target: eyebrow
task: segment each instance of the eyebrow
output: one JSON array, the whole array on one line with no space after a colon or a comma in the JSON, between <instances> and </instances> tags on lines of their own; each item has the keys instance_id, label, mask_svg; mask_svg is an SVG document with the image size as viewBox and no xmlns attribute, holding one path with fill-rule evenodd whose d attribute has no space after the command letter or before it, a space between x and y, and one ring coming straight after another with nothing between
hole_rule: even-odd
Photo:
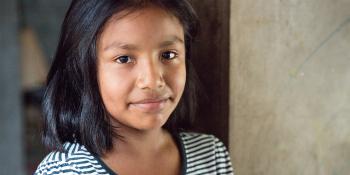
<instances>
[{"instance_id":1,"label":"eyebrow","mask_svg":"<svg viewBox=\"0 0 350 175\"><path fill-rule=\"evenodd\" d=\"M105 51L109 50L113 48L118 48L126 50L136 50L139 48L136 45L123 43L115 42L112 43L104 48L104 52Z\"/></svg>"},{"instance_id":2,"label":"eyebrow","mask_svg":"<svg viewBox=\"0 0 350 175\"><path fill-rule=\"evenodd\" d=\"M183 44L184 42L182 39L176 36L172 36L172 37L169 38L171 39L161 42L159 45L160 48L165 47L176 44L177 43Z\"/></svg>"},{"instance_id":3,"label":"eyebrow","mask_svg":"<svg viewBox=\"0 0 350 175\"><path fill-rule=\"evenodd\" d=\"M124 43L118 42L114 42L104 48L104 51L106 51L113 48L119 48L125 50L137 50L140 48L137 45ZM184 43L184 41L180 38L176 36L172 36L168 38L170 39L164 41L159 44L159 47L162 48L172 45L176 44L177 43Z\"/></svg>"}]
</instances>

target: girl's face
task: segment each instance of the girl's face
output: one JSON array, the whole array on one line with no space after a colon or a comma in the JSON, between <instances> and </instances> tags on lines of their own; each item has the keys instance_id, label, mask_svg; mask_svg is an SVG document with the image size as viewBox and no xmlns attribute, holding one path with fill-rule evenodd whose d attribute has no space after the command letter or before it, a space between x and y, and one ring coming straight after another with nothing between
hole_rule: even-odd
<instances>
[{"instance_id":1,"label":"girl's face","mask_svg":"<svg viewBox=\"0 0 350 175\"><path fill-rule=\"evenodd\" d=\"M123 16L117 14L109 20L103 30L97 43L97 47L98 59L97 64L99 88L105 107L116 123L118 127L140 130L149 130L159 128L163 126L177 105L183 92L186 79L184 33L183 28L177 18L159 8L153 7L148 7Z\"/></svg>"}]
</instances>

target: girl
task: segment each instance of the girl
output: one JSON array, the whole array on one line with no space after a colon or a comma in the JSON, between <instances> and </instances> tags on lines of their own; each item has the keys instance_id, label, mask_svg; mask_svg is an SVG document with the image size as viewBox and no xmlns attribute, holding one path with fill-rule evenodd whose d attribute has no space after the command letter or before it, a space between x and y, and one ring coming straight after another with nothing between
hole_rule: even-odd
<instances>
[{"instance_id":1,"label":"girl","mask_svg":"<svg viewBox=\"0 0 350 175\"><path fill-rule=\"evenodd\" d=\"M190 125L196 102L195 74L190 63L191 44L197 32L198 20L190 4L185 0L73 0L64 20L62 31L56 55L48 76L48 83L43 105L45 118L43 137L45 145L54 150L41 163L34 174L97 174L150 175L207 174L233 174L229 156L225 146L214 136L188 132L184 132Z\"/></svg>"}]
</instances>

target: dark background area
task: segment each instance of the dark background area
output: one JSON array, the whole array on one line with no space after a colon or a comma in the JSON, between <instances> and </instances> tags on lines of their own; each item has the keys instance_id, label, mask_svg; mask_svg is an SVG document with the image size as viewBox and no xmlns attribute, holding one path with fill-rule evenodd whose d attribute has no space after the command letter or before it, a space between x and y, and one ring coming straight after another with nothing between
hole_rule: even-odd
<instances>
[{"instance_id":1,"label":"dark background area","mask_svg":"<svg viewBox=\"0 0 350 175\"><path fill-rule=\"evenodd\" d=\"M0 13L1 26L0 31L0 50L2 54L0 61L0 95L2 99L0 106L1 128L0 157L0 174L31 174L46 153L41 143L40 137L41 123L41 117L40 101L43 91L44 80L31 86L23 86L24 77L21 73L25 63L31 62L33 57L26 55L34 43L44 57L41 61L48 69L56 47L61 23L70 2L69 0L19 0L15 1L7 0L1 0ZM193 58L193 63L199 76L204 95L200 96L198 115L195 124L197 131L216 135L228 146L228 126L229 98L228 94L229 82L229 0L190 0L199 15L201 22L201 33L194 47ZM36 39L29 43L23 42L24 35Z\"/></svg>"},{"instance_id":2,"label":"dark background area","mask_svg":"<svg viewBox=\"0 0 350 175\"><path fill-rule=\"evenodd\" d=\"M229 30L229 9L230 5L229 0L190 0L196 10L201 22L201 32L197 42L194 47L193 63L195 67L201 82L204 95L200 97L198 115L195 122L197 127L200 132L209 133L213 134L218 137L228 146L229 108Z\"/></svg>"}]
</instances>

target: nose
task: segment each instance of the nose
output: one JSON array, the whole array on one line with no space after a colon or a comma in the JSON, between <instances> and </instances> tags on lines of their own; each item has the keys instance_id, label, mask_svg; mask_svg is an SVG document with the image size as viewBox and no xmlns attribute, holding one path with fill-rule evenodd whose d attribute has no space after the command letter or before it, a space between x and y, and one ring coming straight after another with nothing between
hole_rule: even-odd
<instances>
[{"instance_id":1,"label":"nose","mask_svg":"<svg viewBox=\"0 0 350 175\"><path fill-rule=\"evenodd\" d=\"M149 60L145 60L143 64L140 64L138 68L139 70L139 75L136 83L138 88L142 89L157 90L162 89L165 85L165 84L163 76L163 68L160 62L150 59Z\"/></svg>"}]
</instances>

